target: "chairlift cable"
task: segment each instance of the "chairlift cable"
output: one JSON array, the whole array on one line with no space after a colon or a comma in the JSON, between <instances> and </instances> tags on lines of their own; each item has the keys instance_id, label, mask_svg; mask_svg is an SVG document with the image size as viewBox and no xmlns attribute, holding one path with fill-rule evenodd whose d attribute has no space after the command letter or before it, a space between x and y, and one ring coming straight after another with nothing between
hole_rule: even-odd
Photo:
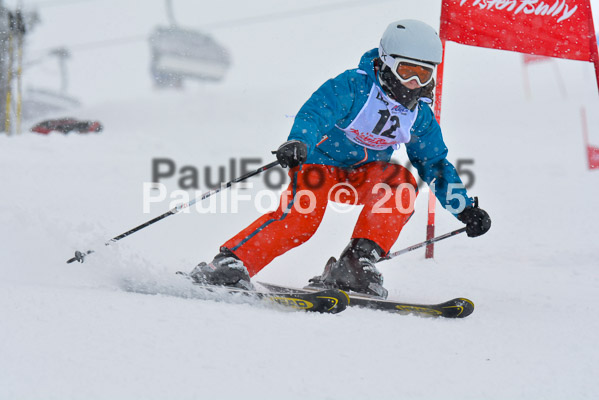
<instances>
[{"instance_id":1,"label":"chairlift cable","mask_svg":"<svg viewBox=\"0 0 599 400\"><path fill-rule=\"evenodd\" d=\"M266 14L259 16L241 18L224 21L210 23L199 26L197 29L209 29L213 31L220 29L264 23L277 20L327 12L336 11L341 9L362 6L369 6L375 3L381 3L390 2L396 0L373 0L369 2L362 0L352 0L346 2L323 5L297 10ZM135 42L147 40L147 34L137 34L116 38L77 44L66 46L70 51L80 51L95 50L99 48L118 46ZM42 53L48 53L55 48L48 48L35 51Z\"/></svg>"}]
</instances>

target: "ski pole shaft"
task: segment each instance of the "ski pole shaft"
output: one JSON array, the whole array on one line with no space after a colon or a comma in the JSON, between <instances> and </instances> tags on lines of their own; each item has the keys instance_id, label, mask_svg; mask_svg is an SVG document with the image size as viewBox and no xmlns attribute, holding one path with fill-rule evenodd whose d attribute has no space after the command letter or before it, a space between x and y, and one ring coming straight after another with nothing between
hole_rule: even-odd
<instances>
[{"instance_id":1,"label":"ski pole shaft","mask_svg":"<svg viewBox=\"0 0 599 400\"><path fill-rule=\"evenodd\" d=\"M124 238L152 224L192 206L196 203L216 194L230 187L235 183L240 182L269 169L279 164L278 160L270 163L222 185L218 188L205 193L202 195L197 197L186 203L181 204L175 207L163 214L151 220L115 237L104 244L108 245Z\"/></svg>"},{"instance_id":2,"label":"ski pole shaft","mask_svg":"<svg viewBox=\"0 0 599 400\"><path fill-rule=\"evenodd\" d=\"M184 209L191 207L196 203L229 188L234 184L245 180L251 177L261 173L280 164L279 161L274 161L255 170L251 171L244 175L223 184L218 188L205 193L204 194L193 199L187 203L181 204L160 215L113 238L104 243L107 246L120 240L165 218L171 215L178 213ZM71 263L75 261L83 262L85 256L93 252L93 250L89 250L86 252L75 251L75 256L66 261L67 263Z\"/></svg>"},{"instance_id":3,"label":"ski pole shaft","mask_svg":"<svg viewBox=\"0 0 599 400\"><path fill-rule=\"evenodd\" d=\"M445 234L425 241L411 246L401 250L391 253L386 256L381 258L380 261L388 260L394 258L398 256L414 250L435 242L460 234L466 231L466 227L461 228Z\"/></svg>"}]
</instances>

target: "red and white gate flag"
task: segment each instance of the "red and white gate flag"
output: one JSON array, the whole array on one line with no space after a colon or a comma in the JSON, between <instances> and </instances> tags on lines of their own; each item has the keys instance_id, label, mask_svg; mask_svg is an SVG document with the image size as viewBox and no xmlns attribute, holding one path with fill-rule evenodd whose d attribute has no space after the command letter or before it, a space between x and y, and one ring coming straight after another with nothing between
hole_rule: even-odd
<instances>
[{"instance_id":1,"label":"red and white gate flag","mask_svg":"<svg viewBox=\"0 0 599 400\"><path fill-rule=\"evenodd\" d=\"M599 169L599 148L588 145L587 146L588 159L589 169Z\"/></svg>"},{"instance_id":2,"label":"red and white gate flag","mask_svg":"<svg viewBox=\"0 0 599 400\"><path fill-rule=\"evenodd\" d=\"M597 60L597 49L589 0L443 0L442 5L440 35L442 39L473 46L492 48L531 54L592 62Z\"/></svg>"}]
</instances>

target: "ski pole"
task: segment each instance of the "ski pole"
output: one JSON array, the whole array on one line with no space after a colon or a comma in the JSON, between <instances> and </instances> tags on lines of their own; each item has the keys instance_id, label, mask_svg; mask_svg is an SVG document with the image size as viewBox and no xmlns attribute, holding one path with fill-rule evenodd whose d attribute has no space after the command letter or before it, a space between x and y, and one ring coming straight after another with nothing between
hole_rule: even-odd
<instances>
[{"instance_id":1,"label":"ski pole","mask_svg":"<svg viewBox=\"0 0 599 400\"><path fill-rule=\"evenodd\" d=\"M193 199L186 203L181 204L171 209L163 214L152 219L140 225L105 242L105 247L120 240L169 216L178 213L184 209L192 206L196 203L220 192L225 189L227 189L234 184L245 180L253 176L279 165L279 161L273 161L240 177L223 184L219 187ZM89 250L86 252L75 251L75 256L66 261L70 263L77 261L83 263L85 256L94 252L93 250Z\"/></svg>"},{"instance_id":2,"label":"ski pole","mask_svg":"<svg viewBox=\"0 0 599 400\"><path fill-rule=\"evenodd\" d=\"M381 258L379 261L389 260L398 256L414 250L435 242L460 234L466 231L466 227L461 228L445 234L425 241L411 246L401 250L391 253L386 256Z\"/></svg>"}]
</instances>

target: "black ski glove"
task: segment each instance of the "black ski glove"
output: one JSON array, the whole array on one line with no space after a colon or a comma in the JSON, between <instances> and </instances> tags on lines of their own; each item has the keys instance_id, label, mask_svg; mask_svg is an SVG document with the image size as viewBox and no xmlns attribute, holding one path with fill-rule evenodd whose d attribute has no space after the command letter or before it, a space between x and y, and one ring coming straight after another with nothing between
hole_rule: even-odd
<instances>
[{"instance_id":1,"label":"black ski glove","mask_svg":"<svg viewBox=\"0 0 599 400\"><path fill-rule=\"evenodd\" d=\"M491 228L491 220L487 212L478 207L478 199L476 199L474 205L466 208L459 214L457 216L458 220L466 224L466 232L469 237L476 237L484 234Z\"/></svg>"},{"instance_id":2,"label":"black ski glove","mask_svg":"<svg viewBox=\"0 0 599 400\"><path fill-rule=\"evenodd\" d=\"M300 165L306 161L307 157L307 145L300 141L296 140L292 140L286 142L281 145L275 153L277 159L282 167L286 168L287 167L292 168L296 166Z\"/></svg>"}]
</instances>

